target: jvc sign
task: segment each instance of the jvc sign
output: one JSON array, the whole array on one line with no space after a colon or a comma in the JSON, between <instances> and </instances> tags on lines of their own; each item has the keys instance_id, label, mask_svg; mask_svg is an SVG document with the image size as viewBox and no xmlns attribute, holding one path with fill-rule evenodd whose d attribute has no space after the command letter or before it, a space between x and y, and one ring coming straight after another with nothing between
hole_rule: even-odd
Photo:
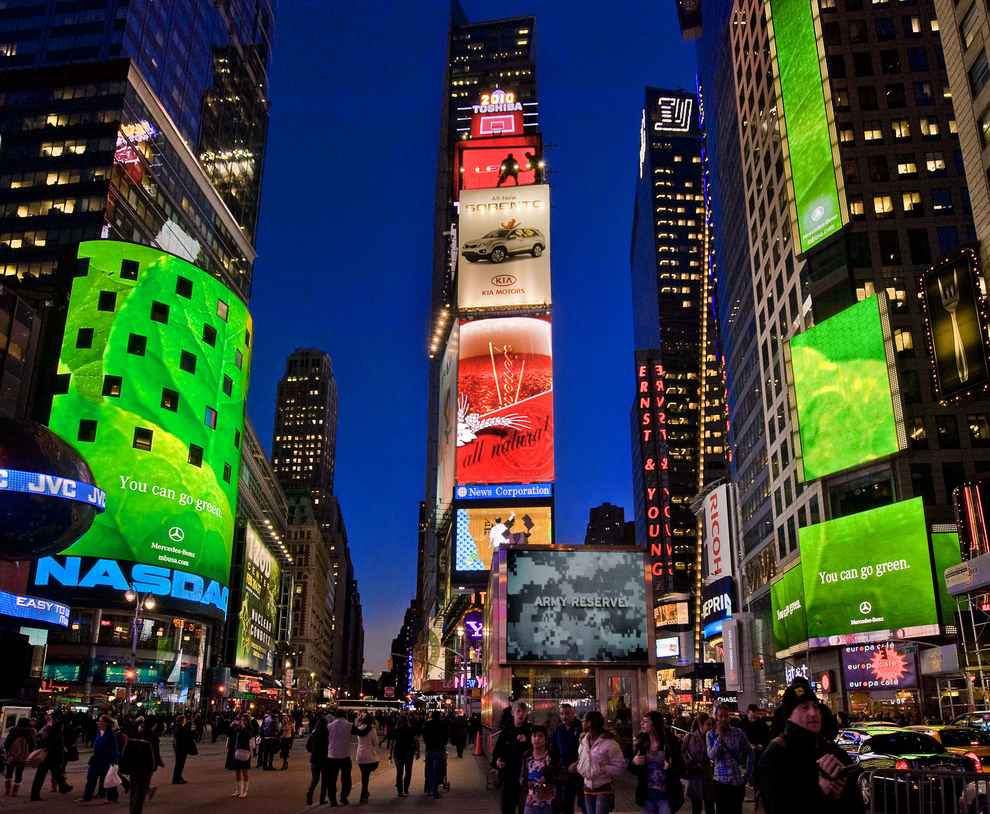
<instances>
[{"instance_id":1,"label":"jvc sign","mask_svg":"<svg viewBox=\"0 0 990 814\"><path fill-rule=\"evenodd\" d=\"M704 499L704 555L706 562L706 585L719 579L732 576L730 549L730 521L729 486L724 484L711 491Z\"/></svg>"}]
</instances>

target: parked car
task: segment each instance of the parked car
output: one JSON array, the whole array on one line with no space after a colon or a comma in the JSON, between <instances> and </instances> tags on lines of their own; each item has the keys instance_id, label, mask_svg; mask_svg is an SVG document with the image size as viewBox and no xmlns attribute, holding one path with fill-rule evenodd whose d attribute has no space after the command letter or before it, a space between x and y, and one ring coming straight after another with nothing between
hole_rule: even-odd
<instances>
[{"instance_id":1,"label":"parked car","mask_svg":"<svg viewBox=\"0 0 990 814\"><path fill-rule=\"evenodd\" d=\"M546 241L539 229L524 227L516 227L509 229L495 229L478 239L465 242L461 252L462 256L471 263L486 259L496 264L503 262L508 256L520 254L530 254L534 257L540 257L546 247Z\"/></svg>"},{"instance_id":2,"label":"parked car","mask_svg":"<svg viewBox=\"0 0 990 814\"><path fill-rule=\"evenodd\" d=\"M952 753L966 756L973 755L977 758L985 771L990 771L990 733L971 727L939 724L910 726L905 729L923 732L935 738Z\"/></svg>"},{"instance_id":3,"label":"parked car","mask_svg":"<svg viewBox=\"0 0 990 814\"><path fill-rule=\"evenodd\" d=\"M964 796L967 780L965 772L983 771L978 758L953 755L936 739L925 733L889 726L842 730L837 740L863 771L856 779L865 804L874 810L893 811L904 810L934 812L954 812L958 801Z\"/></svg>"}]
</instances>

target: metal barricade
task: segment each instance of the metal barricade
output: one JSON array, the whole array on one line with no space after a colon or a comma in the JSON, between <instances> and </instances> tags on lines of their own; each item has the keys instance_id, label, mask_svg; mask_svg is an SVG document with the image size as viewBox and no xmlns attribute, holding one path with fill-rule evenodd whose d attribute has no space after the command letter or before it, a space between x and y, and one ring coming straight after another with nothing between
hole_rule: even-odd
<instances>
[{"instance_id":1,"label":"metal barricade","mask_svg":"<svg viewBox=\"0 0 990 814\"><path fill-rule=\"evenodd\" d=\"M890 769L879 769L864 772L855 780L870 814L986 814L990 814L990 774L941 770L921 771Z\"/></svg>"}]
</instances>

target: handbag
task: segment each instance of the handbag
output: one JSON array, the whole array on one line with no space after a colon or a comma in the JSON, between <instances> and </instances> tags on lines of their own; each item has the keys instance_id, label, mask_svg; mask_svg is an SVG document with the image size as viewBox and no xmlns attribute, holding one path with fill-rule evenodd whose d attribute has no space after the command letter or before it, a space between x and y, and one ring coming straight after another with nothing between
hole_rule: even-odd
<instances>
[{"instance_id":1,"label":"handbag","mask_svg":"<svg viewBox=\"0 0 990 814\"><path fill-rule=\"evenodd\" d=\"M105 777L103 782L104 788L109 788L118 786L122 784L121 778L118 773L116 765L111 764Z\"/></svg>"},{"instance_id":2,"label":"handbag","mask_svg":"<svg viewBox=\"0 0 990 814\"><path fill-rule=\"evenodd\" d=\"M76 744L71 744L66 747L66 761L71 762L78 761L80 758L78 748Z\"/></svg>"},{"instance_id":3,"label":"handbag","mask_svg":"<svg viewBox=\"0 0 990 814\"><path fill-rule=\"evenodd\" d=\"M233 755L234 760L239 761L250 761L251 757L251 751L248 749L235 749Z\"/></svg>"},{"instance_id":4,"label":"handbag","mask_svg":"<svg viewBox=\"0 0 990 814\"><path fill-rule=\"evenodd\" d=\"M198 756L198 748L195 741L190 741L187 748L187 754L191 756Z\"/></svg>"},{"instance_id":5,"label":"handbag","mask_svg":"<svg viewBox=\"0 0 990 814\"><path fill-rule=\"evenodd\" d=\"M28 756L26 762L26 767L39 767L44 762L47 757L47 748L42 748L32 751Z\"/></svg>"}]
</instances>

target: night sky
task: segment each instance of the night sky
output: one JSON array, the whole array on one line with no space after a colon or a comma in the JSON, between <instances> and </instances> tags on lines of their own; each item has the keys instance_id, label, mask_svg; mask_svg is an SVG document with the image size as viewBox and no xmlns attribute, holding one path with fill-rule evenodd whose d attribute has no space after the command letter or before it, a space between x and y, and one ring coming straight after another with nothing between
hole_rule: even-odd
<instances>
[{"instance_id":1,"label":"night sky","mask_svg":"<svg viewBox=\"0 0 990 814\"><path fill-rule=\"evenodd\" d=\"M256 335L248 413L270 453L276 388L287 355L298 347L316 347L331 354L340 397L335 490L341 504L364 612L366 669L378 677L416 587L418 504L425 492L433 209L448 12L448 2L327 4L319 0L282 0L278 8L270 95L272 106L251 306ZM634 390L629 257L644 87L695 88L694 47L679 38L674 0L635 0L609 5L585 2L461 0L471 22L535 13L538 95L551 195L557 543L583 543L590 508L607 501L625 508L627 521L633 519L629 416Z\"/></svg>"}]
</instances>

